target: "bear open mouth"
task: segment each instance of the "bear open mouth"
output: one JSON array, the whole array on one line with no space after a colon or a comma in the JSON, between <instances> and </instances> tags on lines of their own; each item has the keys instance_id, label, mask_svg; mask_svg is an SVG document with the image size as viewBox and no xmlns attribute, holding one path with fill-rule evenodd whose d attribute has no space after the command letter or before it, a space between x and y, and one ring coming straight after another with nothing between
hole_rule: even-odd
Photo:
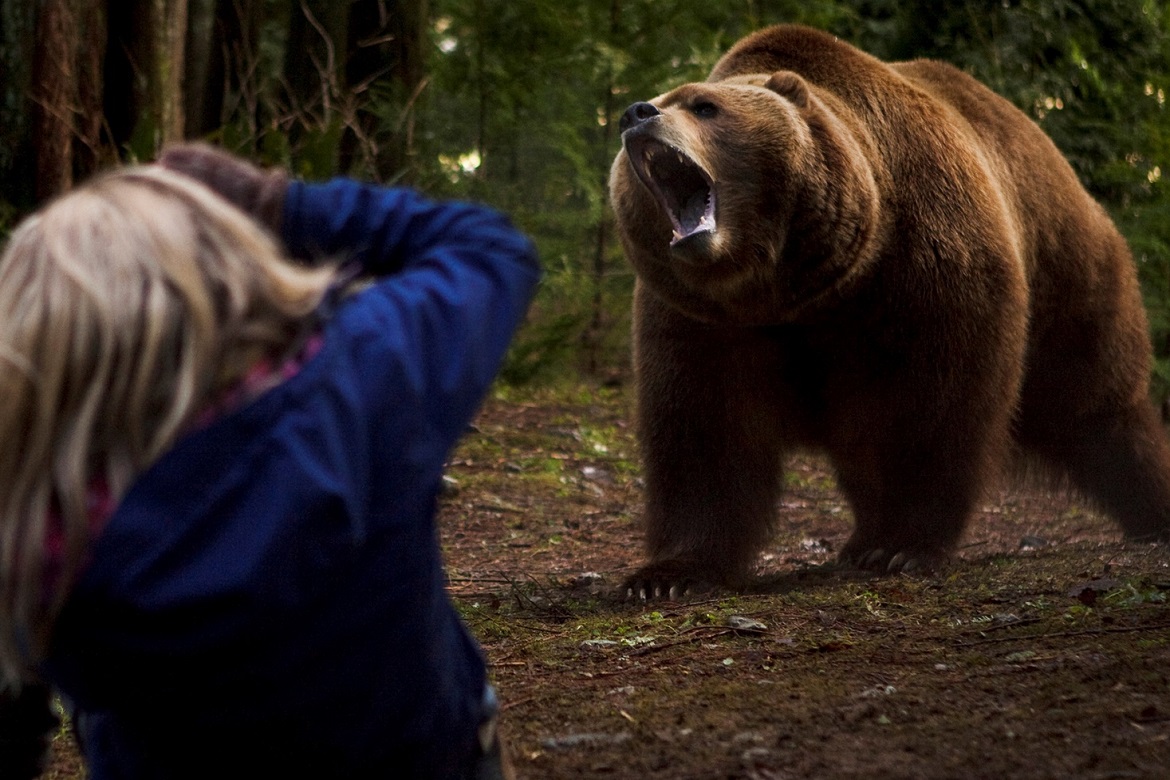
<instances>
[{"instance_id":1,"label":"bear open mouth","mask_svg":"<svg viewBox=\"0 0 1170 780\"><path fill-rule=\"evenodd\" d=\"M681 150L653 139L636 138L627 142L627 153L637 175L656 197L671 221L673 228L671 245L695 235L714 232L716 228L715 211L715 192L712 180L702 168Z\"/></svg>"}]
</instances>

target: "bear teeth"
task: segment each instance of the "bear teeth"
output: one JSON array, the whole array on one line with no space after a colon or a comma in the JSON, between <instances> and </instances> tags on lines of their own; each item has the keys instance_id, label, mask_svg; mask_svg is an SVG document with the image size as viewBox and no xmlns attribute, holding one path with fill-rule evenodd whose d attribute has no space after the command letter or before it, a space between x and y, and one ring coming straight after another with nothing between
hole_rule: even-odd
<instances>
[{"instance_id":1,"label":"bear teeth","mask_svg":"<svg viewBox=\"0 0 1170 780\"><path fill-rule=\"evenodd\" d=\"M713 181L703 168L682 149L654 138L648 133L629 131L623 138L633 170L658 203L672 227L671 245L696 235L716 232L716 194Z\"/></svg>"},{"instance_id":2,"label":"bear teeth","mask_svg":"<svg viewBox=\"0 0 1170 780\"><path fill-rule=\"evenodd\" d=\"M643 148L641 156L643 178L647 180L673 225L671 245L688 237L701 233L715 231L715 194L711 181L702 168L680 149L657 142L650 142Z\"/></svg>"}]
</instances>

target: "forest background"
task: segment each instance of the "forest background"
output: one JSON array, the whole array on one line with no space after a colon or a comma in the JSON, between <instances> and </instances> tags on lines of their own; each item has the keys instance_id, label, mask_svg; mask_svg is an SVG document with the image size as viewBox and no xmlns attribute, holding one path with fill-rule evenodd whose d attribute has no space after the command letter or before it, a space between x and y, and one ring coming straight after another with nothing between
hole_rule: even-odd
<instances>
[{"instance_id":1,"label":"forest background","mask_svg":"<svg viewBox=\"0 0 1170 780\"><path fill-rule=\"evenodd\" d=\"M628 333L633 274L620 255L606 199L608 169L620 145L616 120L627 105L704 75L736 39L768 23L799 22L825 29L885 60L937 57L962 67L1019 106L1055 140L1090 191L1108 208L1129 240L1145 291L1158 364L1152 390L1160 402L1170 396L1170 120L1164 101L1170 85L1170 11L1149 0L603 0L0 0L0 236L38 204L95 172L119 162L150 161L167 142L197 138L217 143L262 164L286 166L307 179L341 174L419 187L430 195L485 201L509 213L537 242L547 279L504 371L505 382L536 382L567 378L620 382L628 370Z\"/></svg>"}]
</instances>

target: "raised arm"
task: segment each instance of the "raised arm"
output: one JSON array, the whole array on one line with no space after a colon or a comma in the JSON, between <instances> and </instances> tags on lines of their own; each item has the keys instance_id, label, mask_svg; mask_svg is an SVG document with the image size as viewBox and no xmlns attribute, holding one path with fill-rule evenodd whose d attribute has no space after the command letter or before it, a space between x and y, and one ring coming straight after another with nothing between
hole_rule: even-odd
<instances>
[{"instance_id":1,"label":"raised arm","mask_svg":"<svg viewBox=\"0 0 1170 780\"><path fill-rule=\"evenodd\" d=\"M430 426L442 423L443 430L460 430L496 374L504 354L534 292L539 273L532 244L500 214L488 208L462 203L432 201L407 188L386 188L341 178L325 183L292 182L282 170L264 170L207 144L186 144L167 149L159 163L202 182L251 215L280 238L292 257L305 261L359 262L365 275L384 277L341 315L348 329L366 331L355 343L364 351L360 383L369 392L383 392L403 403L413 400Z\"/></svg>"},{"instance_id":2,"label":"raised arm","mask_svg":"<svg viewBox=\"0 0 1170 780\"><path fill-rule=\"evenodd\" d=\"M437 203L408 188L386 188L342 179L320 184L293 182L286 187L280 235L291 256L305 261L326 258L359 261L370 274L382 275L395 272L409 265L425 264L445 255L468 262L514 264L528 275L536 271L536 262L530 243L502 215L486 207L457 202Z\"/></svg>"},{"instance_id":3,"label":"raised arm","mask_svg":"<svg viewBox=\"0 0 1170 780\"><path fill-rule=\"evenodd\" d=\"M349 306L343 316L347 330L367 330L370 337L357 340L371 369L363 377L364 386L380 386L406 404L411 398L421 405L417 412L457 437L495 376L514 331L522 320L540 275L531 243L495 210L463 203L434 203L409 189L388 189L341 179L324 184L291 184L286 194L282 235L289 250L301 258L323 253L344 260L358 260L367 272L384 277Z\"/></svg>"}]
</instances>

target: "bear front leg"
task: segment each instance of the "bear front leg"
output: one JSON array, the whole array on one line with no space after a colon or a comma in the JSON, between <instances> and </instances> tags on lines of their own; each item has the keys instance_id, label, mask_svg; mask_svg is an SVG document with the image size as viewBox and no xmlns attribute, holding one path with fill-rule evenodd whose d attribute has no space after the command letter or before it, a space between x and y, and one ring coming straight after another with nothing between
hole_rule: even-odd
<instances>
[{"instance_id":1,"label":"bear front leg","mask_svg":"<svg viewBox=\"0 0 1170 780\"><path fill-rule=\"evenodd\" d=\"M856 396L836 409L834 434L827 446L841 486L854 513L855 529L838 556L841 563L850 567L896 572L932 569L947 559L959 541L969 518L985 490L1001 468L1008 446L1011 405L1004 402L992 403L997 385L971 380L960 393L946 394L921 382L917 386L897 381Z\"/></svg>"},{"instance_id":2,"label":"bear front leg","mask_svg":"<svg viewBox=\"0 0 1170 780\"><path fill-rule=\"evenodd\" d=\"M730 405L714 400L708 391L701 394L712 403L680 408L643 398L640 424L646 487L644 523L649 561L627 581L627 594L638 598L677 597L691 590L702 590L714 586L741 588L748 582L757 555L771 534L780 480L780 449L775 443L734 414L723 413Z\"/></svg>"},{"instance_id":3,"label":"bear front leg","mask_svg":"<svg viewBox=\"0 0 1170 780\"><path fill-rule=\"evenodd\" d=\"M742 587L749 579L756 557L771 533L780 482L781 446L771 370L775 360L767 340L751 329L709 327L687 319L641 291L636 311L635 356L638 379L637 426L646 485L643 523L649 560L626 582L626 595L636 598L674 597L709 586Z\"/></svg>"}]
</instances>

